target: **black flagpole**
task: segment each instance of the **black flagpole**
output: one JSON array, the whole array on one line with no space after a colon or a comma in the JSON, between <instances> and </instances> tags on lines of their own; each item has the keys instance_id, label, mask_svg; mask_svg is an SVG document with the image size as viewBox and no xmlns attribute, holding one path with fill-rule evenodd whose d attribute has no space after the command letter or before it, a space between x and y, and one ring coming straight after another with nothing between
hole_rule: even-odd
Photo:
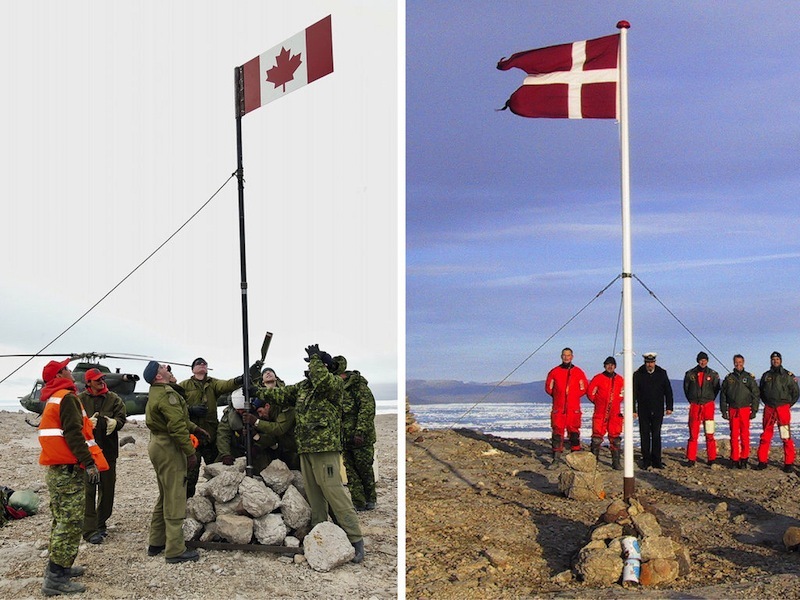
<instances>
[{"instance_id":1,"label":"black flagpole","mask_svg":"<svg viewBox=\"0 0 800 600\"><path fill-rule=\"evenodd\" d=\"M242 327L243 353L243 387L245 411L249 412L251 407L249 395L249 363L248 348L249 344L248 335L247 283L246 270L245 231L244 198L244 187L241 119L244 113L244 80L242 67L235 67L235 90L237 157L237 165L239 222L241 281ZM251 478L253 474L251 436L250 426L245 423L244 427L246 458L246 475Z\"/></svg>"}]
</instances>

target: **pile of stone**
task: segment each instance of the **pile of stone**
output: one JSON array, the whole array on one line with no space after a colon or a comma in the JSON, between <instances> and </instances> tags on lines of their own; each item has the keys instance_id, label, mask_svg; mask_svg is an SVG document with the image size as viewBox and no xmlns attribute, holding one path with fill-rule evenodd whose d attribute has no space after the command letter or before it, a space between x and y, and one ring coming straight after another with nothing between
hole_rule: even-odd
<instances>
[{"instance_id":1,"label":"pile of stone","mask_svg":"<svg viewBox=\"0 0 800 600\"><path fill-rule=\"evenodd\" d=\"M585 451L570 452L563 460L570 469L559 474L559 489L566 497L581 501L589 501L601 499L605 499L606 495L604 489L602 476L597 469L597 459L591 452Z\"/></svg>"},{"instance_id":2,"label":"pile of stone","mask_svg":"<svg viewBox=\"0 0 800 600\"><path fill-rule=\"evenodd\" d=\"M245 476L245 458L239 458L231 466L215 463L205 466L204 475L208 482L198 484L196 495L187 500L187 516L183 524L184 539L205 542L226 542L234 544L256 544L286 547L287 554L296 548L295 562L306 560L314 570L325 571L350 561L355 553L344 531L332 523L320 523L310 531L311 509L305 497L301 472L290 470L284 462L276 459L256 477Z\"/></svg>"},{"instance_id":3,"label":"pile of stone","mask_svg":"<svg viewBox=\"0 0 800 600\"><path fill-rule=\"evenodd\" d=\"M413 435L419 433L421 430L421 426L417 422L415 416L411 411L410 407L410 403L407 396L406 399L406 407L405 411L406 421L406 433Z\"/></svg>"},{"instance_id":4,"label":"pile of stone","mask_svg":"<svg viewBox=\"0 0 800 600\"><path fill-rule=\"evenodd\" d=\"M637 582L643 586L652 586L666 584L689 574L691 564L688 550L684 545L665 534L654 509L641 503L635 497L627 500L615 500L609 504L606 510L590 533L590 540L578 553L573 569L575 576L589 585L606 586L622 582L623 568L626 557L623 547L623 538L633 535L638 541L641 564ZM626 583L637 583L629 579Z\"/></svg>"}]
</instances>

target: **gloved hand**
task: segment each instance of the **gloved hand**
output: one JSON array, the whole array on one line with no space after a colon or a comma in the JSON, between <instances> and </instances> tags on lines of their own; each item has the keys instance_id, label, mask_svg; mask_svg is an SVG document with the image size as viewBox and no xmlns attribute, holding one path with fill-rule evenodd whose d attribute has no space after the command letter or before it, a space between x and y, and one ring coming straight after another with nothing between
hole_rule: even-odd
<instances>
[{"instance_id":1,"label":"gloved hand","mask_svg":"<svg viewBox=\"0 0 800 600\"><path fill-rule=\"evenodd\" d=\"M202 419L207 415L208 411L208 407L204 404L202 405L190 406L188 409L190 419Z\"/></svg>"},{"instance_id":2,"label":"gloved hand","mask_svg":"<svg viewBox=\"0 0 800 600\"><path fill-rule=\"evenodd\" d=\"M106 418L106 435L110 435L116 428L118 424L117 420L112 418Z\"/></svg>"},{"instance_id":3,"label":"gloved hand","mask_svg":"<svg viewBox=\"0 0 800 600\"><path fill-rule=\"evenodd\" d=\"M238 386L236 387L241 387L243 383L244 379L244 376L241 375L234 378L234 384Z\"/></svg>"},{"instance_id":4,"label":"gloved hand","mask_svg":"<svg viewBox=\"0 0 800 600\"><path fill-rule=\"evenodd\" d=\"M752 406L751 408L751 419L755 419L757 415L758 411L757 409L752 409Z\"/></svg>"},{"instance_id":5,"label":"gloved hand","mask_svg":"<svg viewBox=\"0 0 800 600\"><path fill-rule=\"evenodd\" d=\"M88 477L88 482L93 485L98 485L100 482L100 473L96 465L92 464L86 468L86 473Z\"/></svg>"},{"instance_id":6,"label":"gloved hand","mask_svg":"<svg viewBox=\"0 0 800 600\"><path fill-rule=\"evenodd\" d=\"M208 443L210 440L210 434L205 430L199 427L194 430L194 435L198 438L201 443Z\"/></svg>"},{"instance_id":7,"label":"gloved hand","mask_svg":"<svg viewBox=\"0 0 800 600\"><path fill-rule=\"evenodd\" d=\"M92 424L92 429L96 428L99 413L95 412L89 419Z\"/></svg>"},{"instance_id":8,"label":"gloved hand","mask_svg":"<svg viewBox=\"0 0 800 600\"><path fill-rule=\"evenodd\" d=\"M221 457L221 461L223 465L229 466L233 465L234 462L234 458L230 455L225 455Z\"/></svg>"},{"instance_id":9,"label":"gloved hand","mask_svg":"<svg viewBox=\"0 0 800 600\"><path fill-rule=\"evenodd\" d=\"M247 412L246 412L241 415L243 423L249 425L253 426L258 419L256 416L251 413Z\"/></svg>"},{"instance_id":10,"label":"gloved hand","mask_svg":"<svg viewBox=\"0 0 800 600\"><path fill-rule=\"evenodd\" d=\"M258 380L261 376L261 370L263 366L263 361L257 359L251 366L249 370L249 375L251 380Z\"/></svg>"},{"instance_id":11,"label":"gloved hand","mask_svg":"<svg viewBox=\"0 0 800 600\"><path fill-rule=\"evenodd\" d=\"M321 351L319 355L320 360L324 363L328 370L332 370L336 368L336 366L331 355L327 352Z\"/></svg>"},{"instance_id":12,"label":"gloved hand","mask_svg":"<svg viewBox=\"0 0 800 600\"><path fill-rule=\"evenodd\" d=\"M198 461L197 456L196 454L193 454L187 457L187 470L192 470L196 469L198 465Z\"/></svg>"},{"instance_id":13,"label":"gloved hand","mask_svg":"<svg viewBox=\"0 0 800 600\"><path fill-rule=\"evenodd\" d=\"M358 448L363 446L364 444L364 439L362 435L356 434L352 437L352 438L351 442L353 447L354 447Z\"/></svg>"},{"instance_id":14,"label":"gloved hand","mask_svg":"<svg viewBox=\"0 0 800 600\"><path fill-rule=\"evenodd\" d=\"M722 411L722 417L727 420L729 420L729 412L727 411Z\"/></svg>"},{"instance_id":15,"label":"gloved hand","mask_svg":"<svg viewBox=\"0 0 800 600\"><path fill-rule=\"evenodd\" d=\"M311 357L320 353L319 344L315 344L309 346L305 348L306 354L307 352L308 357L304 359L306 362L310 362Z\"/></svg>"}]
</instances>

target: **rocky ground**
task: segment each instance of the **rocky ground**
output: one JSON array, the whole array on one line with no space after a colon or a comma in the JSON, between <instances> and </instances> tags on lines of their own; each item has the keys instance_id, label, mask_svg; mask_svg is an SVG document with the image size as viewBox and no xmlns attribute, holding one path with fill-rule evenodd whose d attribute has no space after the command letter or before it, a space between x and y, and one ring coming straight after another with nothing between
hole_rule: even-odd
<instances>
[{"instance_id":1,"label":"rocky ground","mask_svg":"<svg viewBox=\"0 0 800 600\"><path fill-rule=\"evenodd\" d=\"M259 552L202 551L199 562L174 565L165 564L163 556L149 558L146 553L150 515L157 495L156 479L147 454L148 431L142 421L130 421L121 432L121 437L132 436L136 443L123 446L120 453L115 509L109 524L109 538L101 545L82 543L76 564L87 566L87 573L80 580L89 589L79 597L133 599L175 599L220 598L235 600L254 598L373 598L378 599L397 598L397 545L397 415L377 415L378 506L376 510L359 513L365 540L366 558L361 565L349 564L325 573L314 572L305 562L296 563L293 556ZM41 499L40 512L34 516L11 522L0 529L0 599L41 598L42 571L47 562L47 544L50 528L47 487L44 482L44 468L38 465L39 447L34 429L24 422L27 413L0 411L0 446L3 458L0 462L0 484L16 489L36 490Z\"/></svg>"},{"instance_id":2,"label":"rocky ground","mask_svg":"<svg viewBox=\"0 0 800 600\"><path fill-rule=\"evenodd\" d=\"M701 460L694 468L685 467L684 448L665 450L666 469L645 471L635 467L635 496L655 506L667 519L666 527L689 549L692 562L690 575L660 588L590 587L565 574L590 530L613 498L622 498L623 474L611 470L608 448L601 450L599 470L604 476L606 498L583 503L565 498L558 490L558 470L547 470L551 455L547 440L508 440L467 430L421 431L406 435L406 594L408 599L472 598L800 598L800 553L787 551L781 539L788 527L800 525L800 477L782 472L782 448L773 447L768 470L731 470L726 459L711 467ZM723 456L729 456L728 441L718 443Z\"/></svg>"}]
</instances>

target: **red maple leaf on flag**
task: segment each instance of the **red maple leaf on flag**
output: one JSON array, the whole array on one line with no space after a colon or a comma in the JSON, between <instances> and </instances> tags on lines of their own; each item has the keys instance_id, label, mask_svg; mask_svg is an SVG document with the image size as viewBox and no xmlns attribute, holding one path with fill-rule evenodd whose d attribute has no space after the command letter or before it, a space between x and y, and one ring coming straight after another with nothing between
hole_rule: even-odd
<instances>
[{"instance_id":1,"label":"red maple leaf on flag","mask_svg":"<svg viewBox=\"0 0 800 600\"><path fill-rule=\"evenodd\" d=\"M267 70L267 76L266 80L273 83L275 88L282 85L284 93L286 83L294 79L293 75L302 63L300 53L290 57L290 53L286 48L282 47L281 51L275 58L275 65Z\"/></svg>"}]
</instances>

